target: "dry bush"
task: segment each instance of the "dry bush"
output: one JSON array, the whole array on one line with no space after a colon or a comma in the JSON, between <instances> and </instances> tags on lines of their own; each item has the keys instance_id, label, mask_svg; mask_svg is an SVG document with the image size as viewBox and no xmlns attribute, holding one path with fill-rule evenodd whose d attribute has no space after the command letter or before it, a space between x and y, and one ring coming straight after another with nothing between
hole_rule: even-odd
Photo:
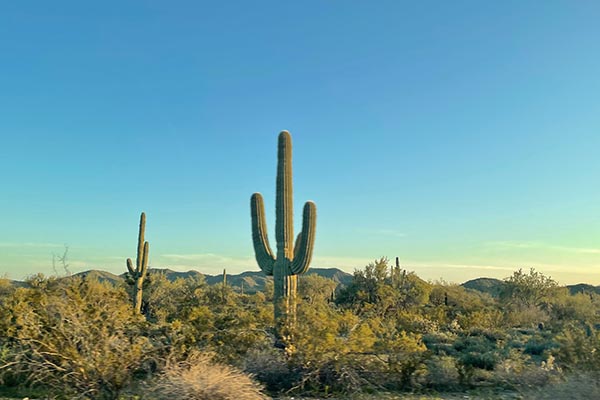
<instances>
[{"instance_id":1,"label":"dry bush","mask_svg":"<svg viewBox=\"0 0 600 400\"><path fill-rule=\"evenodd\" d=\"M268 398L261 393L261 386L252 379L252 377L230 366L214 363L209 355L201 353L193 352L184 361L168 363L164 370L150 388L150 393L153 399L160 400L164 399L213 400L260 400Z\"/></svg>"}]
</instances>

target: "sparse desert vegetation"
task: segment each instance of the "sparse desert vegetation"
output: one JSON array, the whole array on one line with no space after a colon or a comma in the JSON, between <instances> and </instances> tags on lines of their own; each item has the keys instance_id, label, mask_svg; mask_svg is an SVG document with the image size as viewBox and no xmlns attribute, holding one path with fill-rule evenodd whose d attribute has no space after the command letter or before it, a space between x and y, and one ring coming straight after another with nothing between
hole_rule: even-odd
<instances>
[{"instance_id":1,"label":"sparse desert vegetation","mask_svg":"<svg viewBox=\"0 0 600 400\"><path fill-rule=\"evenodd\" d=\"M277 337L273 315L273 287L250 294L242 294L239 286L209 285L201 277L171 280L156 270L150 275L144 294L145 315L133 312L130 286L125 279L115 283L101 282L84 274L60 278L37 275L18 286L4 279L0 285L0 354L2 386L9 393L40 398L118 399L150 398L249 398L300 396L323 398L465 398L592 398L598 394L597 374L600 370L598 317L600 310L600 298L596 292L572 293L536 271L518 270L487 293L444 282L428 282L382 258L355 272L348 286L317 275L299 277L297 321L284 340Z\"/></svg>"}]
</instances>

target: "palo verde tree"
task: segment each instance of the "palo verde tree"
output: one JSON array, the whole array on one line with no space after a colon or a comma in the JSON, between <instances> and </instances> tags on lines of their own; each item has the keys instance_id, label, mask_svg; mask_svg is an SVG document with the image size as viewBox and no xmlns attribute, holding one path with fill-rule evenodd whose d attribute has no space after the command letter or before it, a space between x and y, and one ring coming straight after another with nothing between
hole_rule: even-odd
<instances>
[{"instance_id":1,"label":"palo verde tree","mask_svg":"<svg viewBox=\"0 0 600 400\"><path fill-rule=\"evenodd\" d=\"M551 296L555 293L558 286L557 282L532 268L527 273L520 269L504 280L504 284L500 294L500 298L503 303L520 308L527 307L538 307L549 300Z\"/></svg>"},{"instance_id":2,"label":"palo verde tree","mask_svg":"<svg viewBox=\"0 0 600 400\"><path fill-rule=\"evenodd\" d=\"M134 311L141 314L143 284L147 273L149 247L149 243L145 239L145 233L146 217L144 212L142 212L140 218L137 251L136 266L134 270L132 261L129 257L127 260L127 267L130 279L132 280L133 288L132 290Z\"/></svg>"},{"instance_id":3,"label":"palo verde tree","mask_svg":"<svg viewBox=\"0 0 600 400\"><path fill-rule=\"evenodd\" d=\"M274 276L274 309L275 319L280 328L294 322L296 307L297 275L305 273L309 267L313 251L316 226L316 205L310 201L304 204L302 232L298 235L294 245L293 220L292 154L292 145L290 133L282 130L278 139L278 160L276 186L276 232L277 250L276 257L271 249L268 241L263 199L261 193L254 193L251 198L252 233L256 259L259 266L265 274Z\"/></svg>"}]
</instances>

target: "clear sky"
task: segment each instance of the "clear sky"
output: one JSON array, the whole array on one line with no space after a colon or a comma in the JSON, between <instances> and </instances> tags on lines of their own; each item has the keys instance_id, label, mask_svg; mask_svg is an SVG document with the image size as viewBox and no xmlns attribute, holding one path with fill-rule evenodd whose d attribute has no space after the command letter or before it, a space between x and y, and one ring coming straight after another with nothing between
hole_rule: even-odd
<instances>
[{"instance_id":1,"label":"clear sky","mask_svg":"<svg viewBox=\"0 0 600 400\"><path fill-rule=\"evenodd\" d=\"M349 272L381 256L400 257L404 265L424 278L461 282L478 276L507 277L518 267L533 267L563 283L600 283L600 2L594 1L255 1L23 1L0 3L0 272L15 280L36 272L52 274L52 254L61 254L66 243L72 272L95 268L124 273L126 258L135 256L139 212L146 211L151 266L211 273L256 270L251 242L249 198L256 190L264 194L270 237L273 242L277 134L287 128L293 137L296 232L300 229L301 206L309 198L317 203L318 215L314 267L338 267Z\"/></svg>"}]
</instances>

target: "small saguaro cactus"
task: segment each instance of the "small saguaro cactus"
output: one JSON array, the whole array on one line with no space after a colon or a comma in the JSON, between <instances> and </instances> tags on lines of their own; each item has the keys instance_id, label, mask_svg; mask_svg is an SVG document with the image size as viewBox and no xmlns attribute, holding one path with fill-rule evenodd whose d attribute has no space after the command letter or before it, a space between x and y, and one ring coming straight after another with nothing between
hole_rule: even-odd
<instances>
[{"instance_id":1,"label":"small saguaro cactus","mask_svg":"<svg viewBox=\"0 0 600 400\"><path fill-rule=\"evenodd\" d=\"M134 270L132 261L129 257L127 260L127 268L130 276L133 281L133 287L132 292L133 296L133 305L135 313L141 313L143 284L147 273L149 247L149 243L144 239L145 235L145 231L146 217L144 212L142 212L140 218L137 251L136 266Z\"/></svg>"},{"instance_id":2,"label":"small saguaro cactus","mask_svg":"<svg viewBox=\"0 0 600 400\"><path fill-rule=\"evenodd\" d=\"M224 302L226 297L227 291L227 278L226 269L223 269L222 287L221 289L222 295L222 299Z\"/></svg>"},{"instance_id":3,"label":"small saguaro cactus","mask_svg":"<svg viewBox=\"0 0 600 400\"><path fill-rule=\"evenodd\" d=\"M276 212L275 235L277 243L277 252L275 256L271 249L268 241L263 199L261 193L254 193L251 198L252 234L256 260L262 271L267 275L274 275L274 309L275 319L279 327L288 326L295 321L297 282L297 276L306 272L309 267L313 251L316 226L316 205L309 200L304 206L303 214L302 231L298 235L294 245L293 218L292 155L291 137L288 131L283 131L279 134L278 143L278 159L276 185Z\"/></svg>"},{"instance_id":4,"label":"small saguaro cactus","mask_svg":"<svg viewBox=\"0 0 600 400\"><path fill-rule=\"evenodd\" d=\"M391 274L392 287L396 289L399 287L400 275L400 264L399 257L395 257L396 264L395 262L395 267L391 267Z\"/></svg>"}]
</instances>

